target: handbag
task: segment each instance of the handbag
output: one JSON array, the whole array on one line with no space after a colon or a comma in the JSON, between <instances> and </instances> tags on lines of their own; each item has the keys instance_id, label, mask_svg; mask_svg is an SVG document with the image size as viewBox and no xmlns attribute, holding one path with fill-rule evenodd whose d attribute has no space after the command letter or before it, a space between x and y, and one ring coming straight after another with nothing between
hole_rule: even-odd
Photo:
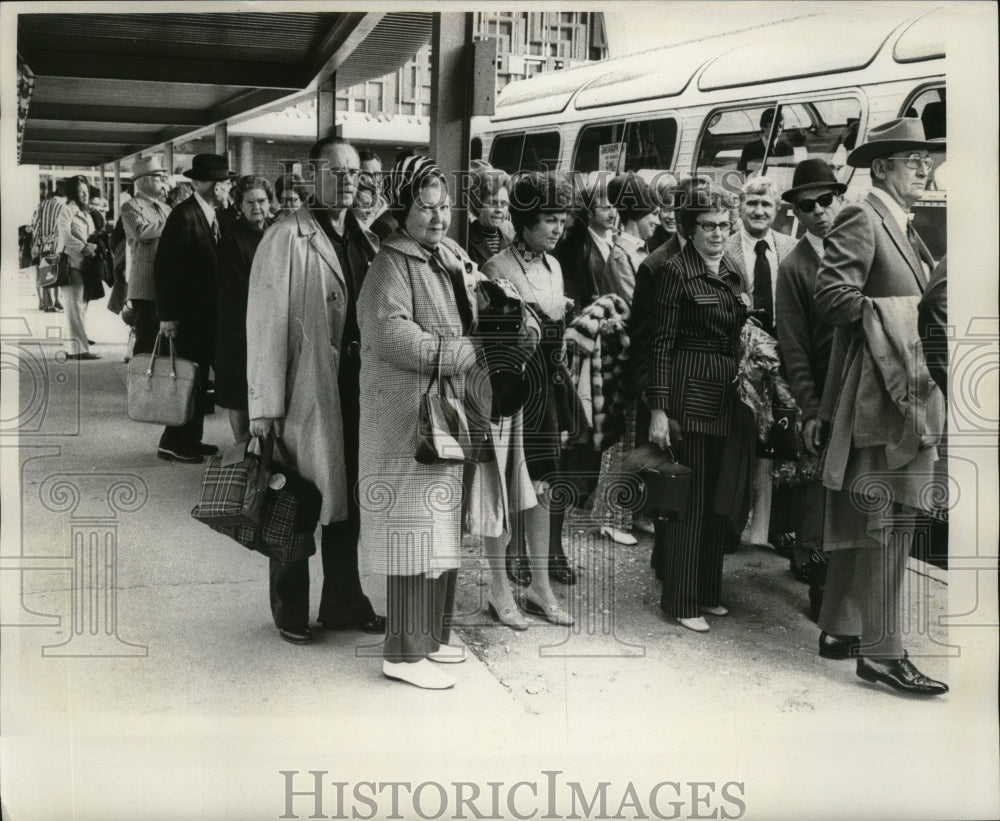
<instances>
[{"instance_id":1,"label":"handbag","mask_svg":"<svg viewBox=\"0 0 1000 821\"><path fill-rule=\"evenodd\" d=\"M471 434L465 411L452 386L450 378L440 376L440 361L441 343L439 342L438 356L439 362L431 376L427 389L421 397L419 406L415 460L426 465L449 463L478 463L492 461L495 455L489 444L489 432L485 430ZM437 392L433 391L435 381L438 385Z\"/></svg>"},{"instance_id":2,"label":"handbag","mask_svg":"<svg viewBox=\"0 0 1000 821\"><path fill-rule=\"evenodd\" d=\"M650 442L646 442L626 454L622 464L622 470L626 475L624 482L616 494L619 498L615 500L634 514L654 518L673 520L682 519L686 515L691 493L692 469L678 462L671 448L662 449Z\"/></svg>"},{"instance_id":3,"label":"handbag","mask_svg":"<svg viewBox=\"0 0 1000 821\"><path fill-rule=\"evenodd\" d=\"M50 254L42 256L36 268L36 287L42 288L61 287L70 285L70 264L68 255L62 253L58 254Z\"/></svg>"},{"instance_id":4,"label":"handbag","mask_svg":"<svg viewBox=\"0 0 1000 821\"><path fill-rule=\"evenodd\" d=\"M773 407L773 421L765 441L758 441L757 457L782 461L798 459L800 455L798 443L798 409L794 407L777 407Z\"/></svg>"},{"instance_id":5,"label":"handbag","mask_svg":"<svg viewBox=\"0 0 1000 821\"><path fill-rule=\"evenodd\" d=\"M260 460L261 469L269 476L264 490L259 523L222 524L195 517L217 532L230 538L247 548L284 564L307 558L315 553L315 530L318 523L322 505L322 497L316 486L288 466L292 461L281 439L268 436ZM275 443L286 463L272 459L272 448Z\"/></svg>"},{"instance_id":6,"label":"handbag","mask_svg":"<svg viewBox=\"0 0 1000 821\"><path fill-rule=\"evenodd\" d=\"M157 336L152 353L147 361L144 356L133 356L128 365L128 418L134 421L148 422L172 426L184 425L195 415L195 388L199 378L199 369L197 363L176 357L173 339L169 339L169 357L156 356L163 335L161 331Z\"/></svg>"},{"instance_id":7,"label":"handbag","mask_svg":"<svg viewBox=\"0 0 1000 821\"><path fill-rule=\"evenodd\" d=\"M242 459L233 459L231 453L216 455L210 460L203 477L198 501L191 513L192 517L207 524L230 525L255 525L261 522L265 496L270 476L269 468L273 447L273 438L267 437L261 453L259 438L255 437L241 440Z\"/></svg>"}]
</instances>

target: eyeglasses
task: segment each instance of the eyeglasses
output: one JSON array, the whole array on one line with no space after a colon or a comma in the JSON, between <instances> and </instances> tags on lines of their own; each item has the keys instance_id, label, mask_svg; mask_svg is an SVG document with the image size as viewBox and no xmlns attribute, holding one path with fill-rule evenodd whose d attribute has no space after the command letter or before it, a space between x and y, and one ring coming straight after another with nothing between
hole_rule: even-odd
<instances>
[{"instance_id":1,"label":"eyeglasses","mask_svg":"<svg viewBox=\"0 0 1000 821\"><path fill-rule=\"evenodd\" d=\"M730 233L733 228L733 223L728 221L722 222L699 221L695 224L706 233L712 233L717 229L725 233Z\"/></svg>"},{"instance_id":2,"label":"eyeglasses","mask_svg":"<svg viewBox=\"0 0 1000 821\"><path fill-rule=\"evenodd\" d=\"M817 203L822 208L826 208L831 205L836 195L832 191L812 199L801 199L796 202L796 208L801 212L805 214L809 214L813 212Z\"/></svg>"},{"instance_id":3,"label":"eyeglasses","mask_svg":"<svg viewBox=\"0 0 1000 821\"><path fill-rule=\"evenodd\" d=\"M926 158L918 154L911 154L905 157L892 157L886 158L890 161L901 161L909 170L918 170L929 171L933 166L933 160L928 157Z\"/></svg>"}]
</instances>

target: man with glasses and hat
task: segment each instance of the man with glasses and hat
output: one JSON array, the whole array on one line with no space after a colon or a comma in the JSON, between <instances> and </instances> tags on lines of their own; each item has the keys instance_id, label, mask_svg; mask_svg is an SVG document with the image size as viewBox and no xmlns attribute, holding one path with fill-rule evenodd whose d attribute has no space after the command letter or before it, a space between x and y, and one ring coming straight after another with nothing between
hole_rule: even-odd
<instances>
[{"instance_id":1,"label":"man with glasses and hat","mask_svg":"<svg viewBox=\"0 0 1000 821\"><path fill-rule=\"evenodd\" d=\"M936 447L944 426L944 399L930 377L918 344L917 309L934 262L910 223L910 209L921 198L933 163L929 152L937 146L925 139L923 127L917 118L897 118L872 129L867 140L848 155L850 166L870 169L871 189L858 204L844 207L825 238L823 258L818 271L815 298L818 316L835 327L832 354L819 416L831 423L823 464L823 482L827 489L824 546L833 553L829 576L843 576L860 606L861 637L857 652L857 676L910 695L929 696L946 693L949 687L920 673L902 646L903 596L907 560L921 514L929 511L939 470ZM829 579L823 608L834 607Z\"/></svg>"},{"instance_id":2,"label":"man with glasses and hat","mask_svg":"<svg viewBox=\"0 0 1000 821\"><path fill-rule=\"evenodd\" d=\"M134 314L135 350L151 351L159 328L155 305L154 261L162 232L171 209L165 200L168 184L168 176L158 157L141 157L133 164L132 175L135 196L121 205L121 221L129 253L127 299L131 301Z\"/></svg>"},{"instance_id":3,"label":"man with glasses and hat","mask_svg":"<svg viewBox=\"0 0 1000 821\"><path fill-rule=\"evenodd\" d=\"M791 188L782 193L782 199L792 204L798 219L807 231L779 265L776 289L776 314L782 318L777 327L780 354L789 384L801 413L803 444L808 454L817 458L824 444L824 429L819 414L833 339L833 327L818 316L814 298L817 271L824 254L823 240L843 206L843 195L847 187L837 180L830 165L824 159L812 158L799 163L795 169ZM820 627L819 652L823 658L849 658L851 646L857 644L860 631L860 612L858 604L849 593L842 592L836 576L825 583L835 585L828 600L831 605L819 614ZM793 505L796 540L792 558L794 568L808 568L811 555L822 555L825 489L818 479L795 489L796 499ZM812 578L810 600L820 594L819 578Z\"/></svg>"},{"instance_id":4,"label":"man with glasses and hat","mask_svg":"<svg viewBox=\"0 0 1000 821\"><path fill-rule=\"evenodd\" d=\"M220 195L234 175L229 170L226 158L215 154L200 154L193 157L192 167L183 174L192 181L193 195L178 205L166 218L155 254L153 266L156 314L159 321L158 332L175 343L177 356L198 362L201 379L195 401L195 413L190 421L181 426L167 426L159 442L158 455L161 459L186 463L201 463L204 457L218 452L218 447L202 443L204 415L208 406L207 393L208 374L214 358L218 273L217 252L220 230L217 210L222 204ZM137 339L135 354L152 352L155 335L153 340L143 339L141 347ZM169 344L161 343L165 353Z\"/></svg>"}]
</instances>

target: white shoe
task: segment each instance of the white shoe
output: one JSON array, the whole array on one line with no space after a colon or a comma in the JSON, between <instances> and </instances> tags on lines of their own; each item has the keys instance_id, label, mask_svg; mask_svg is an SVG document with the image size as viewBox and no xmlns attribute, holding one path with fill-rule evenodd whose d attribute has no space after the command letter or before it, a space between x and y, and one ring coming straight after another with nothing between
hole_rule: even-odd
<instances>
[{"instance_id":1,"label":"white shoe","mask_svg":"<svg viewBox=\"0 0 1000 821\"><path fill-rule=\"evenodd\" d=\"M711 615L720 617L728 615L729 609L721 604L716 606L704 606L700 607L701 612Z\"/></svg>"},{"instance_id":2,"label":"white shoe","mask_svg":"<svg viewBox=\"0 0 1000 821\"><path fill-rule=\"evenodd\" d=\"M647 519L635 519L633 522L633 528L651 534L655 534L655 526L653 522Z\"/></svg>"},{"instance_id":3,"label":"white shoe","mask_svg":"<svg viewBox=\"0 0 1000 821\"><path fill-rule=\"evenodd\" d=\"M637 544L638 540L631 534L611 526L601 526L601 533L610 538L615 542L622 545L633 546Z\"/></svg>"},{"instance_id":4,"label":"white shoe","mask_svg":"<svg viewBox=\"0 0 1000 821\"><path fill-rule=\"evenodd\" d=\"M691 630L697 632L707 632L711 629L706 620L702 616L691 618L677 618L678 623Z\"/></svg>"},{"instance_id":5,"label":"white shoe","mask_svg":"<svg viewBox=\"0 0 1000 821\"><path fill-rule=\"evenodd\" d=\"M453 687L456 683L456 679L442 671L427 659L426 658L414 663L403 662L395 663L383 661L383 675L390 679L402 681L424 689L447 689Z\"/></svg>"},{"instance_id":6,"label":"white shoe","mask_svg":"<svg viewBox=\"0 0 1000 821\"><path fill-rule=\"evenodd\" d=\"M432 661L440 663L460 663L466 661L466 656L465 647L448 644L443 644L439 646L438 650L428 654L428 658Z\"/></svg>"}]
</instances>

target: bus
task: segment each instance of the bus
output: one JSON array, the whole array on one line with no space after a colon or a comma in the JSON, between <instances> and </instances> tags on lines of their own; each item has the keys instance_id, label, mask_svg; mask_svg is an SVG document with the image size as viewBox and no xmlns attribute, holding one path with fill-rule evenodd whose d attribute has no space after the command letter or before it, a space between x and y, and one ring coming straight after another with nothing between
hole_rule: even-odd
<instances>
[{"instance_id":1,"label":"bus","mask_svg":"<svg viewBox=\"0 0 1000 821\"><path fill-rule=\"evenodd\" d=\"M944 141L946 134L946 57L943 37L945 7L900 7L869 4L862 19L847 19L839 9L808 14L753 29L710 37L547 74L507 85L498 96L492 116L473 118L471 153L510 173L520 170L563 170L587 176L599 171L618 173L633 171L650 180L667 173L677 179L689 175L731 180L735 174L767 174L783 190L790 187L794 164L811 156L825 159L848 189L848 197L856 197L868 187L868 170L846 166L846 157L874 126L903 115L921 119L928 139ZM946 150L936 151L926 194L914 210L915 226L936 258L946 251ZM786 150L740 169L743 148L761 140L761 121L768 109L782 126ZM794 235L800 232L790 206L782 203L776 227Z\"/></svg>"}]
</instances>

